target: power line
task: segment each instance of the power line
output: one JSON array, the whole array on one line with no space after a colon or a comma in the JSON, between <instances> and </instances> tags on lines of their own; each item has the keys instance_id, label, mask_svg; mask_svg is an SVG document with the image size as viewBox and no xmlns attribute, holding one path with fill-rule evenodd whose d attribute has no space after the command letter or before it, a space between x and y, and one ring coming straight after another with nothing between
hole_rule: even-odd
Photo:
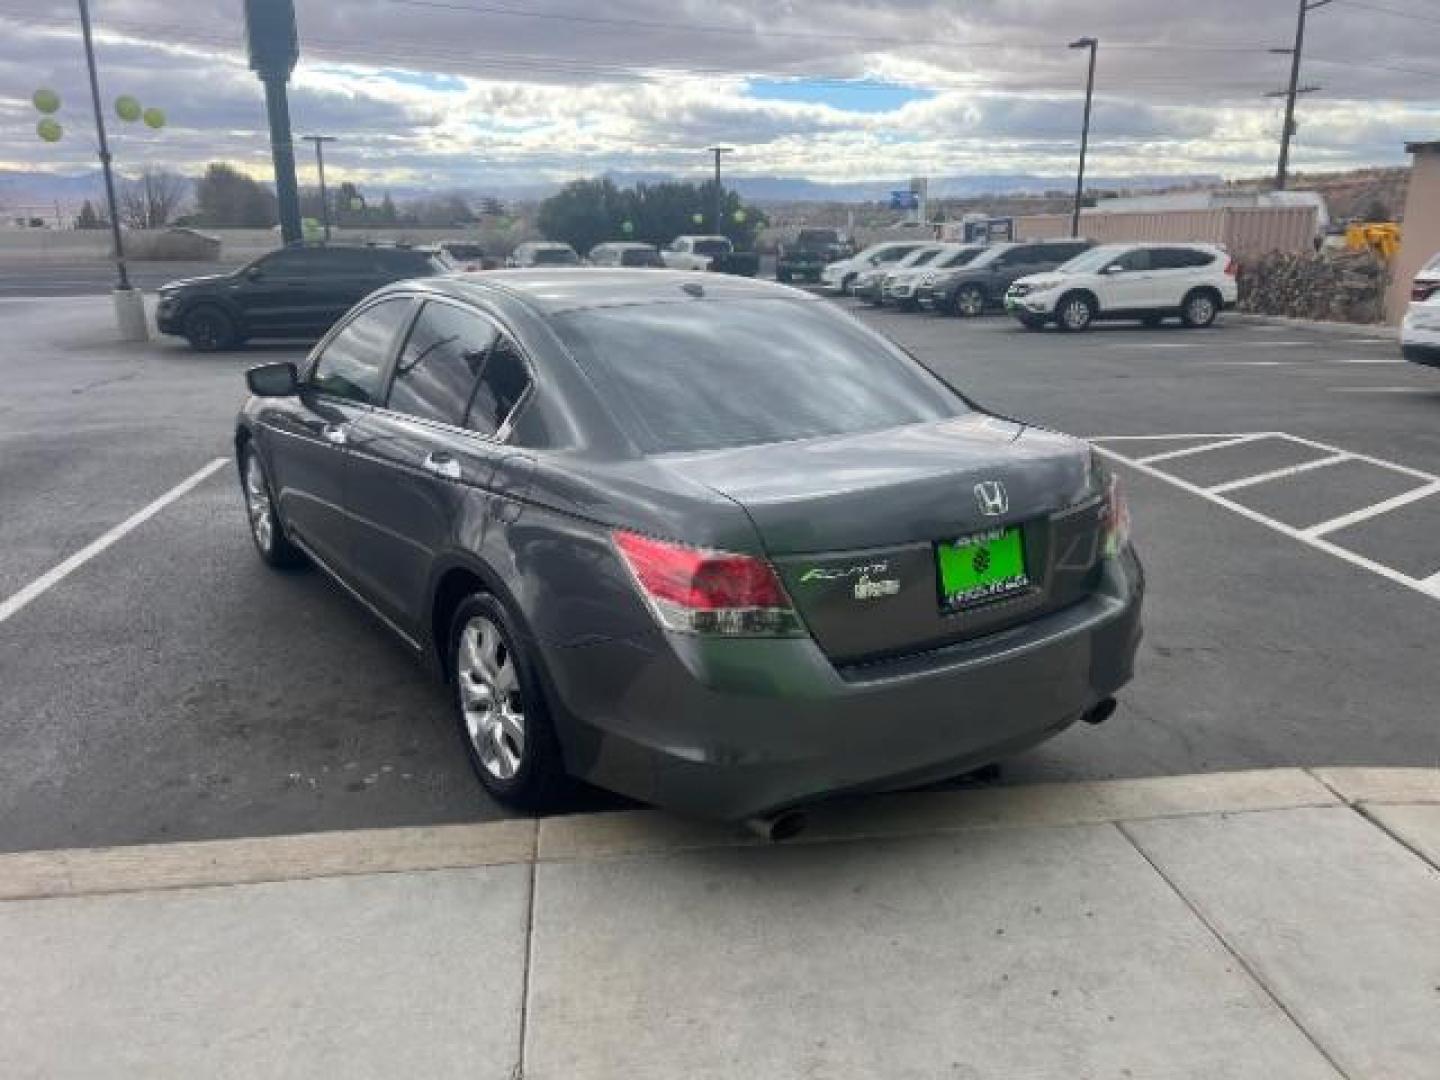
<instances>
[{"instance_id":1,"label":"power line","mask_svg":"<svg viewBox=\"0 0 1440 1080\"><path fill-rule=\"evenodd\" d=\"M1440 17L1405 10L1368 2L1368 0L1341 0L1347 7L1359 9L1379 14L1433 24L1440 25Z\"/></svg>"}]
</instances>

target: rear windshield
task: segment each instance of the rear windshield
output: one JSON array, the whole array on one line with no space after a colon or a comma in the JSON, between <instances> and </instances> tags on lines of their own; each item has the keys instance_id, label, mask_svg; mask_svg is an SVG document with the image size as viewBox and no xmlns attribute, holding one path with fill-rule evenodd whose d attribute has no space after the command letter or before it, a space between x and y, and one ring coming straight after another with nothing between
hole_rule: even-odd
<instances>
[{"instance_id":1,"label":"rear windshield","mask_svg":"<svg viewBox=\"0 0 1440 1080\"><path fill-rule=\"evenodd\" d=\"M556 316L556 329L622 424L646 453L680 452L743 446L877 430L950 417L966 411L965 403L894 346L829 305L809 300L757 299L622 306L574 311Z\"/></svg>"}]
</instances>

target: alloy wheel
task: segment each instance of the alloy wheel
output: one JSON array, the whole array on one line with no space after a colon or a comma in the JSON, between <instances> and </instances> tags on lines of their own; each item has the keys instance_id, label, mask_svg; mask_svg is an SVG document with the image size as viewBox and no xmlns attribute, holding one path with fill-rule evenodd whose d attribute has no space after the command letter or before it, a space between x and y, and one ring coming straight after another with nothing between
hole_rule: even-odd
<instances>
[{"instance_id":1,"label":"alloy wheel","mask_svg":"<svg viewBox=\"0 0 1440 1080\"><path fill-rule=\"evenodd\" d=\"M498 627L485 615L476 615L466 623L461 633L456 674L459 685L465 730L479 760L488 773L498 780L512 780L523 764L526 744L524 703L514 659Z\"/></svg>"},{"instance_id":2,"label":"alloy wheel","mask_svg":"<svg viewBox=\"0 0 1440 1080\"><path fill-rule=\"evenodd\" d=\"M977 317L982 314L984 305L983 295L977 290L972 288L967 288L958 293L956 299L956 306L959 313L965 317Z\"/></svg>"},{"instance_id":3,"label":"alloy wheel","mask_svg":"<svg viewBox=\"0 0 1440 1080\"><path fill-rule=\"evenodd\" d=\"M1079 297L1073 297L1063 304L1060 314L1061 321L1068 330L1082 330L1089 324L1091 317L1090 307L1084 299Z\"/></svg>"},{"instance_id":4,"label":"alloy wheel","mask_svg":"<svg viewBox=\"0 0 1440 1080\"><path fill-rule=\"evenodd\" d=\"M261 551L267 555L271 552L274 539L274 521L273 510L263 472L258 459L253 452L246 459L244 486L246 504L253 536Z\"/></svg>"},{"instance_id":5,"label":"alloy wheel","mask_svg":"<svg viewBox=\"0 0 1440 1080\"><path fill-rule=\"evenodd\" d=\"M1188 321L1197 326L1206 326L1215 318L1215 306L1213 301L1208 295L1200 294L1191 299L1188 308Z\"/></svg>"}]
</instances>

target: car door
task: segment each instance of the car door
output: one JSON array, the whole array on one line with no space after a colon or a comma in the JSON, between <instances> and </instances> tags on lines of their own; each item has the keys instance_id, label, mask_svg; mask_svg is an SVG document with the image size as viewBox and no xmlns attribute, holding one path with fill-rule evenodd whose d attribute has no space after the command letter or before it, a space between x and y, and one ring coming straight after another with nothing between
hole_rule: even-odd
<instances>
[{"instance_id":1,"label":"car door","mask_svg":"<svg viewBox=\"0 0 1440 1080\"><path fill-rule=\"evenodd\" d=\"M325 285L317 279L317 270L323 272L322 259L314 248L296 247L275 252L258 260L244 271L244 284L235 292L235 299L242 312L246 333L258 336L284 337L318 335L313 309Z\"/></svg>"},{"instance_id":2,"label":"car door","mask_svg":"<svg viewBox=\"0 0 1440 1080\"><path fill-rule=\"evenodd\" d=\"M1102 271L1105 283L1103 288L1102 309L1108 311L1144 311L1154 307L1154 286L1149 248L1139 247L1130 250L1112 260Z\"/></svg>"},{"instance_id":3,"label":"car door","mask_svg":"<svg viewBox=\"0 0 1440 1080\"><path fill-rule=\"evenodd\" d=\"M364 307L315 350L304 374L294 408L276 414L267 431L272 448L271 470L282 517L293 535L334 571L346 576L350 533L345 506L345 492L350 462L349 446L356 422L383 394L383 377L400 330L407 321L413 303L405 298L391 298Z\"/></svg>"},{"instance_id":4,"label":"car door","mask_svg":"<svg viewBox=\"0 0 1440 1080\"><path fill-rule=\"evenodd\" d=\"M357 421L352 447L354 470L346 501L353 524L351 557L360 588L407 633L423 637L432 569L441 553L481 536L487 524L487 492L498 462L512 451L505 444L509 418L530 388L529 368L495 322L473 309L447 300L426 299L397 357L384 408L371 411Z\"/></svg>"},{"instance_id":5,"label":"car door","mask_svg":"<svg viewBox=\"0 0 1440 1080\"><path fill-rule=\"evenodd\" d=\"M989 299L997 301L1004 297L1010 286L1018 279L1034 271L1036 267L1033 262L1035 251L1034 247L1015 247L1000 253L990 264L991 273L987 281L981 281L986 287Z\"/></svg>"},{"instance_id":6,"label":"car door","mask_svg":"<svg viewBox=\"0 0 1440 1080\"><path fill-rule=\"evenodd\" d=\"M1194 277L1194 251L1187 248L1155 248L1150 250L1150 285L1147 307L1177 310Z\"/></svg>"}]
</instances>

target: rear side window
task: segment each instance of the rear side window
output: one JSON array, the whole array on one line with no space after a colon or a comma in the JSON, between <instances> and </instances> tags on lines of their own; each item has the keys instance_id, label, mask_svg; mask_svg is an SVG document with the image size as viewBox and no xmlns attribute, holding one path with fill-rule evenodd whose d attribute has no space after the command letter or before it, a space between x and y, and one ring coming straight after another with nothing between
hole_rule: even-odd
<instances>
[{"instance_id":1,"label":"rear side window","mask_svg":"<svg viewBox=\"0 0 1440 1080\"><path fill-rule=\"evenodd\" d=\"M477 432L494 435L501 432L530 387L531 381L527 368L517 346L506 336L500 335L493 346L470 405L466 425Z\"/></svg>"},{"instance_id":2,"label":"rear side window","mask_svg":"<svg viewBox=\"0 0 1440 1080\"><path fill-rule=\"evenodd\" d=\"M1151 255L1151 269L1182 269L1208 266L1216 259L1213 253L1191 248L1167 248L1152 250Z\"/></svg>"},{"instance_id":3,"label":"rear side window","mask_svg":"<svg viewBox=\"0 0 1440 1080\"><path fill-rule=\"evenodd\" d=\"M568 248L544 248L533 251L532 259L535 266L578 265L578 257L574 251Z\"/></svg>"},{"instance_id":4,"label":"rear side window","mask_svg":"<svg viewBox=\"0 0 1440 1080\"><path fill-rule=\"evenodd\" d=\"M663 266L663 262L656 251L642 249L627 249L621 254L620 265L628 267L652 267Z\"/></svg>"},{"instance_id":5,"label":"rear side window","mask_svg":"<svg viewBox=\"0 0 1440 1080\"><path fill-rule=\"evenodd\" d=\"M965 403L887 341L827 305L816 301L768 299L620 306L575 311L557 316L554 325L619 422L647 453L698 451L886 429L963 414Z\"/></svg>"},{"instance_id":6,"label":"rear side window","mask_svg":"<svg viewBox=\"0 0 1440 1080\"><path fill-rule=\"evenodd\" d=\"M489 350L496 340L497 330L487 319L447 304L431 302L424 306L401 352L387 402L389 408L410 415L458 426L464 425L468 405Z\"/></svg>"},{"instance_id":7,"label":"rear side window","mask_svg":"<svg viewBox=\"0 0 1440 1080\"><path fill-rule=\"evenodd\" d=\"M329 395L364 404L377 404L381 396L381 378L396 336L409 314L411 302L407 297L382 301L367 308L350 321L324 346L309 381L314 388Z\"/></svg>"}]
</instances>

